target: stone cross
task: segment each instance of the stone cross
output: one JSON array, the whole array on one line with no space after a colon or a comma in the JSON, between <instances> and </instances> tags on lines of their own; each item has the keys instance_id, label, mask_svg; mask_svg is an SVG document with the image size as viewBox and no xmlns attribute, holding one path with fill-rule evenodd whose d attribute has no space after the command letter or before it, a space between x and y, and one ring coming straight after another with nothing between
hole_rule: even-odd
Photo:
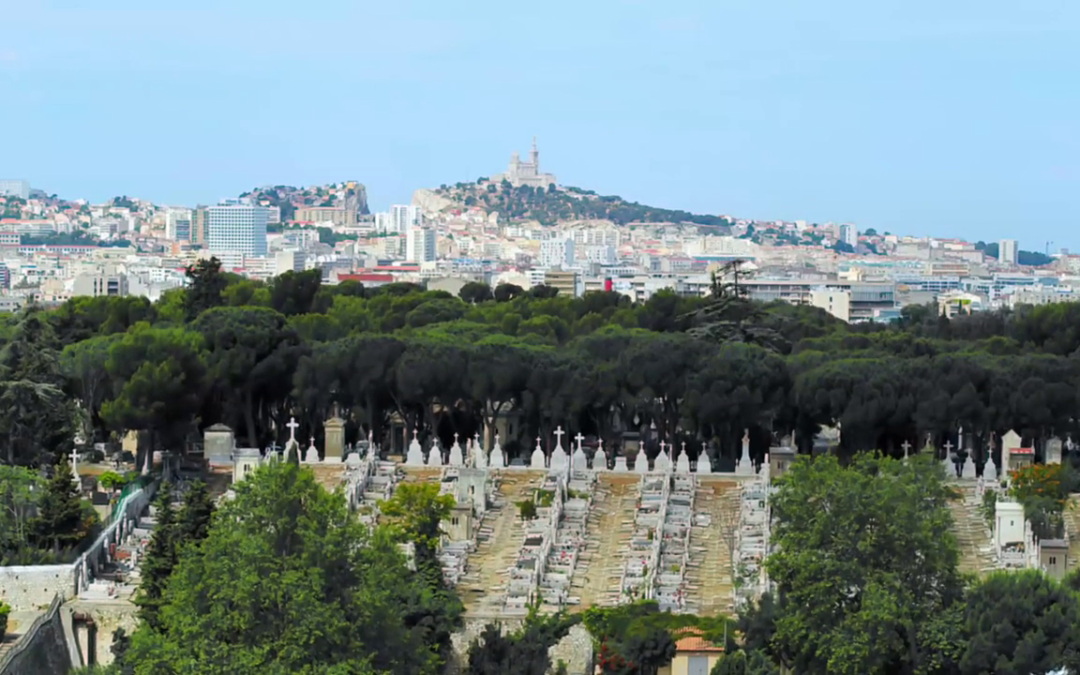
<instances>
[{"instance_id":1,"label":"stone cross","mask_svg":"<svg viewBox=\"0 0 1080 675\"><path fill-rule=\"evenodd\" d=\"M290 421L286 425L290 430L290 442L295 442L295 431L300 425L296 422L294 417L290 417Z\"/></svg>"},{"instance_id":2,"label":"stone cross","mask_svg":"<svg viewBox=\"0 0 1080 675\"><path fill-rule=\"evenodd\" d=\"M578 451L582 449L582 444L585 437L579 432L579 434L574 438L577 442L578 447Z\"/></svg>"},{"instance_id":3,"label":"stone cross","mask_svg":"<svg viewBox=\"0 0 1080 675\"><path fill-rule=\"evenodd\" d=\"M81 486L81 484L78 473L78 463L77 456L78 448L77 444L73 445L71 459L71 463L73 479L76 484Z\"/></svg>"},{"instance_id":4,"label":"stone cross","mask_svg":"<svg viewBox=\"0 0 1080 675\"><path fill-rule=\"evenodd\" d=\"M562 430L561 425L553 432L557 439L557 447L561 447L561 438L566 432Z\"/></svg>"},{"instance_id":5,"label":"stone cross","mask_svg":"<svg viewBox=\"0 0 1080 675\"><path fill-rule=\"evenodd\" d=\"M947 441L943 446L946 451L946 452L951 454L951 451L954 447L951 441Z\"/></svg>"},{"instance_id":6,"label":"stone cross","mask_svg":"<svg viewBox=\"0 0 1080 675\"><path fill-rule=\"evenodd\" d=\"M908 457L911 446L910 442L906 440L905 440L903 444L900 446L903 448L905 457Z\"/></svg>"},{"instance_id":7,"label":"stone cross","mask_svg":"<svg viewBox=\"0 0 1080 675\"><path fill-rule=\"evenodd\" d=\"M660 450L660 454L664 454L666 446L665 442L662 439L659 444Z\"/></svg>"}]
</instances>

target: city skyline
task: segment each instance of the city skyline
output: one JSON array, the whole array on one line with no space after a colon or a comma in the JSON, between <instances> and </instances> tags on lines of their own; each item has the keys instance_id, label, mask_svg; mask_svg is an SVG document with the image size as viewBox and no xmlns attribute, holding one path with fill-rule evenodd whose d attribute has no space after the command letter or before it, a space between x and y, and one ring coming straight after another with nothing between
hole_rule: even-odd
<instances>
[{"instance_id":1,"label":"city skyline","mask_svg":"<svg viewBox=\"0 0 1080 675\"><path fill-rule=\"evenodd\" d=\"M611 8L554 3L508 15L485 2L452 9L415 1L361 10L336 1L301 7L276 2L253 14L244 2L223 8L200 0L177 10L148 8L126 0L93 5L22 3L4 10L15 30L0 54L0 80L10 104L0 116L13 129L0 162L0 175L22 177L55 193L99 201L123 193L167 204L211 203L265 183L318 184L349 175L369 186L373 211L406 202L414 189L470 180L502 170L509 151L526 151L532 135L540 136L546 165L562 182L650 205L755 219L851 222L861 228L992 241L1025 233L1029 249L1079 245L1073 227L1080 218L1080 137L1071 118L1077 94L1061 84L1077 79L1080 7L1047 0L1016 7L999 2L943 7L925 0L905 4L903 12L844 1L824 13L787 2L736 8L694 3L660 9L632 0ZM100 81L124 83L123 105L70 105L70 100L97 101ZM285 25L295 36L272 53L255 48L262 36ZM215 106L133 105L133 101L214 100ZM328 102L310 95L334 90ZM416 39L395 40L405 30ZM360 25L366 39L353 40Z\"/></svg>"}]
</instances>

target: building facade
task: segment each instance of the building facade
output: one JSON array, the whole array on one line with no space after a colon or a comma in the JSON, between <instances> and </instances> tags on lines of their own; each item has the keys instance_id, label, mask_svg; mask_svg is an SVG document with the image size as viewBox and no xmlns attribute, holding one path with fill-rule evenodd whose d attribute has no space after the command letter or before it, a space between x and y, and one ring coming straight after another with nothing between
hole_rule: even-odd
<instances>
[{"instance_id":1,"label":"building facade","mask_svg":"<svg viewBox=\"0 0 1080 675\"><path fill-rule=\"evenodd\" d=\"M999 241L999 254L998 258L1000 263L1016 265L1018 261L1018 241L1014 239L1003 239Z\"/></svg>"},{"instance_id":2,"label":"building facade","mask_svg":"<svg viewBox=\"0 0 1080 675\"><path fill-rule=\"evenodd\" d=\"M15 197L25 200L29 199L30 191L30 183L24 180L6 179L0 179L0 196Z\"/></svg>"},{"instance_id":3,"label":"building facade","mask_svg":"<svg viewBox=\"0 0 1080 675\"><path fill-rule=\"evenodd\" d=\"M266 230L269 214L266 208L236 201L229 201L218 205L207 208L208 249L212 252L235 252L250 256L265 257L267 253L267 243Z\"/></svg>"},{"instance_id":4,"label":"building facade","mask_svg":"<svg viewBox=\"0 0 1080 675\"><path fill-rule=\"evenodd\" d=\"M436 257L437 243L436 232L433 228L413 227L408 230L406 246L406 257L409 262L421 263L434 261Z\"/></svg>"}]
</instances>

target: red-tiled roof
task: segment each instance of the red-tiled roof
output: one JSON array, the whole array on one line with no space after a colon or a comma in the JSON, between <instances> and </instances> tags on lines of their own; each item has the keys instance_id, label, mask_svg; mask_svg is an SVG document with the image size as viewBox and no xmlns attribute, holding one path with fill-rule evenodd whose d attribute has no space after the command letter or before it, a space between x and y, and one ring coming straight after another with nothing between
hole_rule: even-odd
<instances>
[{"instance_id":1,"label":"red-tiled roof","mask_svg":"<svg viewBox=\"0 0 1080 675\"><path fill-rule=\"evenodd\" d=\"M724 647L703 638L695 629L690 628L682 632L682 636L676 640L676 646L677 652L724 652Z\"/></svg>"}]
</instances>

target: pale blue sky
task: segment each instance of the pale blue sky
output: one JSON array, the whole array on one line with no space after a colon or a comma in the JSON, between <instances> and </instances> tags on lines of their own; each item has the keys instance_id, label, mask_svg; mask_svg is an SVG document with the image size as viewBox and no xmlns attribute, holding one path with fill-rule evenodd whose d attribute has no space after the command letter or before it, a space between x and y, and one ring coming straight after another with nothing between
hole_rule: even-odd
<instances>
[{"instance_id":1,"label":"pale blue sky","mask_svg":"<svg viewBox=\"0 0 1080 675\"><path fill-rule=\"evenodd\" d=\"M1041 250L1048 239L1080 250L1080 119L1080 3L1076 0L715 0L708 2L634 0L458 1L260 0L0 0L0 177L22 177L51 192L98 200L122 193L170 203L211 202L257 185L356 179L366 183L374 209L408 200L413 189L501 172L512 150L527 153L532 135L540 136L541 164L564 182L660 206L757 218L853 221L863 228L988 240L1015 235L1023 248Z\"/></svg>"}]
</instances>

